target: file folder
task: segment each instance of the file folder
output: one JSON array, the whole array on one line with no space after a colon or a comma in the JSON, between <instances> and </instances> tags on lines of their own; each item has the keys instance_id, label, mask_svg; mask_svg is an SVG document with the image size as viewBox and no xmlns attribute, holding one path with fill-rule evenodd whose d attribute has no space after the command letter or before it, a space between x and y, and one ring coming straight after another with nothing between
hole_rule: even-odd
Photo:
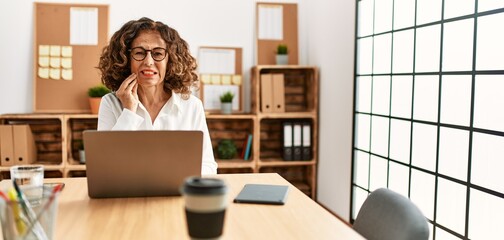
<instances>
[{"instance_id":1,"label":"file folder","mask_svg":"<svg viewBox=\"0 0 504 240\"><path fill-rule=\"evenodd\" d=\"M311 138L311 124L308 122L304 122L302 128L302 160L311 160L312 158Z\"/></svg>"},{"instance_id":2,"label":"file folder","mask_svg":"<svg viewBox=\"0 0 504 240\"><path fill-rule=\"evenodd\" d=\"M302 158L302 124L300 123L294 123L293 128L293 160L301 160Z\"/></svg>"},{"instance_id":3,"label":"file folder","mask_svg":"<svg viewBox=\"0 0 504 240\"><path fill-rule=\"evenodd\" d=\"M284 75L282 74L272 74L272 79L273 99L273 105L272 103L273 112L285 112L285 98Z\"/></svg>"},{"instance_id":4,"label":"file folder","mask_svg":"<svg viewBox=\"0 0 504 240\"><path fill-rule=\"evenodd\" d=\"M0 155L1 159L0 162L1 166L10 166L15 165L14 161L13 142L13 130L11 125L0 125Z\"/></svg>"},{"instance_id":5,"label":"file folder","mask_svg":"<svg viewBox=\"0 0 504 240\"><path fill-rule=\"evenodd\" d=\"M264 113L269 113L273 111L272 108L273 99L272 84L272 75L270 74L261 74L260 80L261 84L261 111Z\"/></svg>"},{"instance_id":6,"label":"file folder","mask_svg":"<svg viewBox=\"0 0 504 240\"><path fill-rule=\"evenodd\" d=\"M288 122L284 122L283 125L283 159L287 161L293 160L292 138L292 123Z\"/></svg>"},{"instance_id":7,"label":"file folder","mask_svg":"<svg viewBox=\"0 0 504 240\"><path fill-rule=\"evenodd\" d=\"M13 130L14 152L14 160L15 164L28 164L32 163L36 161L36 153L37 155L35 143L30 126L28 125L13 125Z\"/></svg>"}]
</instances>

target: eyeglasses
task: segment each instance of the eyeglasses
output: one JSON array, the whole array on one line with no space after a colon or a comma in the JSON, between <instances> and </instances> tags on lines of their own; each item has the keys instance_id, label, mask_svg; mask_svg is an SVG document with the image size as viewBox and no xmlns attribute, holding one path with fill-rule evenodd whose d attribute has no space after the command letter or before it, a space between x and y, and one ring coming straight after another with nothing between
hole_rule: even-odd
<instances>
[{"instance_id":1,"label":"eyeglasses","mask_svg":"<svg viewBox=\"0 0 504 240\"><path fill-rule=\"evenodd\" d=\"M136 47L129 50L133 59L137 61L142 61L146 58L147 54L147 52L151 52L151 57L156 61L160 61L164 60L167 54L167 53L166 49L158 47L151 50L147 50L142 47Z\"/></svg>"}]
</instances>

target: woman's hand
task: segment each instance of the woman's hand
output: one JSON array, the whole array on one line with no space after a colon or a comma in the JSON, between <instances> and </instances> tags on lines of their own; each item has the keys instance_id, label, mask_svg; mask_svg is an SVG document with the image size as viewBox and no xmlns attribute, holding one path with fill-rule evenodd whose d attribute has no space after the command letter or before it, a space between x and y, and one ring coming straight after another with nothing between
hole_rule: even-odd
<instances>
[{"instance_id":1,"label":"woman's hand","mask_svg":"<svg viewBox=\"0 0 504 240\"><path fill-rule=\"evenodd\" d=\"M138 85L136 77L137 77L136 73L132 73L129 77L125 79L119 88L116 92L116 95L119 99L120 100L123 107L128 109L132 111L132 112L136 112L139 102L138 94L137 93Z\"/></svg>"}]
</instances>

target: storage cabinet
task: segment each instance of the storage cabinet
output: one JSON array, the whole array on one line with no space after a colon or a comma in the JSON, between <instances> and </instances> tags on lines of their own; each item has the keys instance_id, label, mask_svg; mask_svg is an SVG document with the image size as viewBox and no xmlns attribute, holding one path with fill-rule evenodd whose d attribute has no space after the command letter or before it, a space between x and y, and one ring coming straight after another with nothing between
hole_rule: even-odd
<instances>
[{"instance_id":1,"label":"storage cabinet","mask_svg":"<svg viewBox=\"0 0 504 240\"><path fill-rule=\"evenodd\" d=\"M207 122L216 159L219 165L218 173L242 173L277 172L313 199L316 191L316 173L318 153L318 79L316 67L296 66L257 66L252 69L251 88L251 113L226 115L218 114L206 114ZM81 141L83 131L97 128L97 115L85 114L9 114L0 116L0 124L25 124L31 127L37 150L37 159L36 164L45 164L46 177L85 177L86 164L80 164L78 150ZM285 122L296 123L309 123L311 130L309 134L310 144L310 158L305 160L297 160L287 161L283 159L284 143L283 125ZM283 74L283 94L282 98L284 105L283 112L263 112L261 108L261 74ZM237 148L237 156L233 159L218 159L216 150L219 142L224 139L232 139ZM252 138L249 158L245 161L240 155L246 145L249 134L252 134ZM9 178L9 166L0 166L0 178ZM278 93L272 90L272 94Z\"/></svg>"},{"instance_id":2,"label":"storage cabinet","mask_svg":"<svg viewBox=\"0 0 504 240\"><path fill-rule=\"evenodd\" d=\"M8 114L0 116L0 124L9 125L29 125L31 129L35 143L37 160L32 164L43 164L45 169L45 177L49 178L54 177L63 177L74 176L71 171L76 171L85 172L85 165L81 165L78 158L76 140L82 139L82 131L89 129L96 129L96 115L82 114ZM10 177L9 170L10 166L0 166L0 175L1 179Z\"/></svg>"},{"instance_id":3,"label":"storage cabinet","mask_svg":"<svg viewBox=\"0 0 504 240\"><path fill-rule=\"evenodd\" d=\"M64 161L66 153L66 148L63 147L63 141L66 131L63 125L64 119L63 115L53 115L49 114L35 115L24 115L21 114L17 115L2 115L0 119L0 124L17 125L29 125L35 142L37 157L36 163L47 165L46 170L61 170L64 165ZM1 166L0 171L9 170L9 167ZM2 157L6 157L3 154ZM7 144L5 143L0 143L1 144Z\"/></svg>"},{"instance_id":4,"label":"storage cabinet","mask_svg":"<svg viewBox=\"0 0 504 240\"><path fill-rule=\"evenodd\" d=\"M319 88L317 67L307 66L299 66L262 65L253 67L251 73L251 112L257 116L258 125L257 152L258 155L256 167L256 172L274 172L278 173L310 197L315 198L316 190L316 182L318 151L318 95ZM284 160L283 153L285 145L284 138L284 131L283 127L284 123L301 123L310 125L309 138L309 159L303 160ZM280 109L280 107L273 106L273 112L263 108L264 104L260 102L265 98L263 90L266 90L262 80L263 76L274 75L280 74L284 76L276 79L283 79L283 89L272 89L273 95L283 93L283 98L284 102L283 111L275 111L275 108ZM275 88L279 85L272 84Z\"/></svg>"}]
</instances>

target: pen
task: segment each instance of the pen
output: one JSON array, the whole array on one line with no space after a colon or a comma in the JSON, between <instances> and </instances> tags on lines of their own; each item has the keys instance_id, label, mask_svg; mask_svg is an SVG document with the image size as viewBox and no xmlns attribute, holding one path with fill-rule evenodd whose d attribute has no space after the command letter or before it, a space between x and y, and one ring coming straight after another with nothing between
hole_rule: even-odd
<instances>
[{"instance_id":1,"label":"pen","mask_svg":"<svg viewBox=\"0 0 504 240\"><path fill-rule=\"evenodd\" d=\"M29 225L28 230L29 233L35 225L35 224L39 222L39 220L41 217L47 210L54 200L56 196L56 194L62 190L64 186L63 182L62 184L57 185L54 187L48 200L45 204L42 209L39 213L35 218L33 222ZM25 236L23 239L24 239L27 237Z\"/></svg>"},{"instance_id":2,"label":"pen","mask_svg":"<svg viewBox=\"0 0 504 240\"><path fill-rule=\"evenodd\" d=\"M8 196L10 200L12 203L12 208L15 220L16 226L18 233L23 234L25 233L26 227L20 216L20 211L17 203L17 199L16 194L14 189L10 189L8 192Z\"/></svg>"},{"instance_id":3,"label":"pen","mask_svg":"<svg viewBox=\"0 0 504 240\"><path fill-rule=\"evenodd\" d=\"M30 227L28 231L26 231L25 238L27 237L29 232L33 230L33 232L37 238L37 239L42 240L47 240L48 238L44 230L40 224L36 219L36 215L31 206L25 195L24 195L16 181L13 181L14 188L18 195L18 199L21 206L25 215L28 219L28 222L34 227Z\"/></svg>"},{"instance_id":4,"label":"pen","mask_svg":"<svg viewBox=\"0 0 504 240\"><path fill-rule=\"evenodd\" d=\"M0 191L0 197L2 198L7 202L9 202L10 201L6 194L2 191Z\"/></svg>"}]
</instances>

